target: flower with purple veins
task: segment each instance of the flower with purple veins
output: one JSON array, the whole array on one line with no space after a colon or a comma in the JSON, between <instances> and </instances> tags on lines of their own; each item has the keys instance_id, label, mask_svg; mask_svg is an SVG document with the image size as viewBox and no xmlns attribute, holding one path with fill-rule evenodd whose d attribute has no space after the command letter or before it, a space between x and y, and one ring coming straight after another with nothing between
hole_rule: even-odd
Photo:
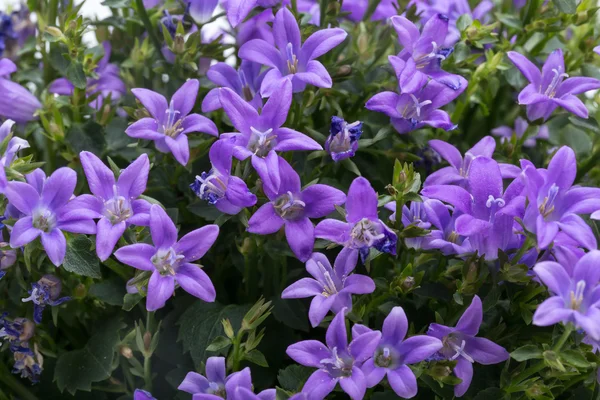
<instances>
[{"instance_id":1,"label":"flower with purple veins","mask_svg":"<svg viewBox=\"0 0 600 400\"><path fill-rule=\"evenodd\" d=\"M317 326L331 309L336 315L343 309L352 310L352 294L369 294L375 290L375 284L370 277L359 274L352 274L357 262L357 253L340 253L336 259L333 268L325 255L321 253L313 253L311 257L306 263L306 269L313 278L302 278L286 288L281 295L283 299L313 297L309 311L309 319L313 327Z\"/></svg>"},{"instance_id":2,"label":"flower with purple veins","mask_svg":"<svg viewBox=\"0 0 600 400\"><path fill-rule=\"evenodd\" d=\"M367 179L360 177L353 180L349 189L346 201L346 222L333 219L327 219L319 223L315 229L315 236L344 246L342 252L359 253L364 264L371 248L374 248L381 252L396 255L397 235L378 218L377 210L378 202L377 194Z\"/></svg>"},{"instance_id":3,"label":"flower with purple veins","mask_svg":"<svg viewBox=\"0 0 600 400\"><path fill-rule=\"evenodd\" d=\"M312 34L302 45L300 31L297 21L291 12L286 8L282 8L277 12L273 26L273 34L276 46L260 39L253 39L243 44L238 54L241 59L252 61L270 68L263 80L261 87L261 96L269 97L278 90L283 80L290 80L293 85L293 93L302 92L307 84L328 89L332 86L331 77L323 65L315 59L328 52L345 40L347 33L342 29L338 28L322 29Z\"/></svg>"},{"instance_id":4,"label":"flower with purple veins","mask_svg":"<svg viewBox=\"0 0 600 400\"><path fill-rule=\"evenodd\" d=\"M502 143L510 140L514 134L519 141L524 136L529 126L526 120L518 116L515 120L514 129L507 126L502 126L492 129L491 133L496 136L500 137ZM537 139L547 140L549 137L549 130L547 125L542 125L534 129L535 133L527 136L523 143L523 147L535 147Z\"/></svg>"},{"instance_id":5,"label":"flower with purple veins","mask_svg":"<svg viewBox=\"0 0 600 400\"><path fill-rule=\"evenodd\" d=\"M278 90L278 95L270 97L259 114L258 111L232 90L228 88L220 88L220 101L233 126L239 132L233 133L225 133L221 135L222 139L234 138L233 142L234 150L233 155L240 160L244 160L250 157L254 168L263 182L275 191L279 188L280 181L277 151L312 150L322 150L322 148L316 141L301 133L291 129L282 127L287 118L292 100L292 87L291 82L284 80Z\"/></svg>"},{"instance_id":6,"label":"flower with purple veins","mask_svg":"<svg viewBox=\"0 0 600 400\"><path fill-rule=\"evenodd\" d=\"M424 128L426 126L443 129L447 131L455 129L456 125L451 122L450 117L447 112L437 109L452 101L460 94L460 90L454 90L445 85L433 80L431 80L418 90L411 93L404 93L400 94L389 91L379 93L368 100L365 107L370 110L383 113L391 118L391 122L395 129L401 134L407 133L413 130Z\"/></svg>"},{"instance_id":7,"label":"flower with purple veins","mask_svg":"<svg viewBox=\"0 0 600 400\"><path fill-rule=\"evenodd\" d=\"M477 157L481 156L491 158L494 152L496 145L495 140L490 136L486 136L465 153L464 158L456 147L446 142L439 140L429 140L429 146L434 150L451 165L441 169L428 176L424 183L424 187L439 184L456 184L465 187L468 181L470 166L472 161ZM521 169L513 165L500 163L499 165L503 178L515 178L521 173Z\"/></svg>"},{"instance_id":8,"label":"flower with purple veins","mask_svg":"<svg viewBox=\"0 0 600 400\"><path fill-rule=\"evenodd\" d=\"M584 103L575 96L584 92L600 88L600 80L587 77L569 77L565 70L563 54L561 49L555 49L548 57L542 68L541 72L535 65L524 56L512 50L507 53L508 57L530 83L520 93L518 98L519 104L526 105L528 120L533 121L539 119L547 120L555 109L559 106L582 118L588 118L588 111Z\"/></svg>"},{"instance_id":9,"label":"flower with purple veins","mask_svg":"<svg viewBox=\"0 0 600 400\"><path fill-rule=\"evenodd\" d=\"M403 398L411 398L417 394L417 379L408 365L418 363L428 358L442 348L443 344L439 339L424 335L419 335L406 338L408 330L408 320L402 307L394 307L384 321L381 339L372 357L365 361L361 368L369 388L375 387L387 375L388 382L396 394ZM364 325L356 324L352 330L353 338L357 338L361 335L372 330Z\"/></svg>"},{"instance_id":10,"label":"flower with purple veins","mask_svg":"<svg viewBox=\"0 0 600 400\"><path fill-rule=\"evenodd\" d=\"M219 231L218 225L208 225L190 232L178 240L176 226L160 205L151 205L149 224L153 244L139 243L122 247L115 252L115 257L121 262L141 270L151 272L151 276L148 284L146 307L148 311L154 311L163 307L168 299L173 295L176 283L190 294L207 302L214 302L216 295L214 287L210 279L200 266L191 262L201 259L217 239Z\"/></svg>"},{"instance_id":11,"label":"flower with purple veins","mask_svg":"<svg viewBox=\"0 0 600 400\"><path fill-rule=\"evenodd\" d=\"M194 132L202 132L218 137L217 127L211 120L198 114L190 114L195 104L200 82L196 79L190 79L177 90L168 104L164 96L150 90L138 88L131 91L148 111L151 117L141 119L129 126L125 132L131 137L140 139L153 140L158 150L165 153L171 152L177 161L184 166L189 162L189 147L187 135Z\"/></svg>"},{"instance_id":12,"label":"flower with purple veins","mask_svg":"<svg viewBox=\"0 0 600 400\"><path fill-rule=\"evenodd\" d=\"M310 256L313 250L315 237L315 229L311 219L324 217L334 211L336 205L342 205L346 199L345 193L330 186L321 184L314 184L302 189L299 175L281 156L278 162L280 183L277 189L265 183L263 189L270 201L259 208L248 222L248 231L257 234L269 234L277 232L281 227L285 225L285 232L288 243L294 254L300 261L305 262Z\"/></svg>"},{"instance_id":13,"label":"flower with purple veins","mask_svg":"<svg viewBox=\"0 0 600 400\"><path fill-rule=\"evenodd\" d=\"M144 153L122 171L116 180L113 172L95 155L84 150L80 154L80 158L92 195L81 195L87 199L90 209L95 211L99 220L97 224L96 243L96 252L100 260L104 261L110 257L117 242L129 225L148 226L149 220L150 203L138 197L145 191L150 167L148 156Z\"/></svg>"},{"instance_id":14,"label":"flower with purple veins","mask_svg":"<svg viewBox=\"0 0 600 400\"><path fill-rule=\"evenodd\" d=\"M3 93L0 97L0 116L4 118L13 120L19 123L25 123L36 119L35 114L42 106L37 97L24 87L9 79L9 75L17 71L17 66L10 60L3 57L0 61L0 93Z\"/></svg>"},{"instance_id":15,"label":"flower with purple veins","mask_svg":"<svg viewBox=\"0 0 600 400\"><path fill-rule=\"evenodd\" d=\"M85 196L81 196L71 199L76 185L77 175L72 169L64 167L56 170L51 176L46 179L36 181L38 174L28 174L28 183L15 181L8 182L5 194L11 205L23 214L14 225L10 237L10 245L14 248L22 247L41 236L41 242L51 262L57 266L61 265L64 259L66 251L66 240L62 231L86 234L96 234L96 227L93 219L96 215L95 211L89 209ZM45 178L42 172L40 177Z\"/></svg>"},{"instance_id":16,"label":"flower with purple veins","mask_svg":"<svg viewBox=\"0 0 600 400\"><path fill-rule=\"evenodd\" d=\"M440 64L453 52L453 47L443 47L448 30L448 18L442 14L438 14L431 17L425 24L421 34L415 24L402 16L395 16L391 18L392 25L398 34L398 39L403 49L398 55L399 59L405 62L403 70L398 74L399 85L402 93L411 93L417 90L430 78L435 80L455 90L465 91L466 82L463 77L443 71Z\"/></svg>"},{"instance_id":17,"label":"flower with purple veins","mask_svg":"<svg viewBox=\"0 0 600 400\"><path fill-rule=\"evenodd\" d=\"M485 365L497 364L509 359L509 353L502 347L485 338L476 337L482 322L483 314L481 299L475 295L470 306L464 312L455 327L450 327L434 323L430 325L427 334L442 340L443 346L438 354L444 359L457 361L454 374L463 381L454 387L454 393L457 398L463 396L470 386L473 376L473 368L472 364L476 362Z\"/></svg>"},{"instance_id":18,"label":"flower with purple veins","mask_svg":"<svg viewBox=\"0 0 600 400\"><path fill-rule=\"evenodd\" d=\"M331 121L330 130L330 134L325 143L325 149L331 156L335 162L348 158L353 157L358 148L358 141L362 134L362 121L356 121L349 124L343 119L334 115Z\"/></svg>"},{"instance_id":19,"label":"flower with purple veins","mask_svg":"<svg viewBox=\"0 0 600 400\"><path fill-rule=\"evenodd\" d=\"M560 264L556 262L548 261L538 263L533 269L537 276L547 287L552 296L547 299L539 305L533 316L533 324L540 326L549 326L561 322L566 324L572 323L578 328L582 328L593 340L600 340L600 327L597 323L600 319L600 288L598 284L600 280L600 251L592 250L578 260L571 274Z\"/></svg>"},{"instance_id":20,"label":"flower with purple veins","mask_svg":"<svg viewBox=\"0 0 600 400\"><path fill-rule=\"evenodd\" d=\"M596 188L573 186L577 171L577 165L574 150L564 145L555 154L551 160L547 170L537 169L526 162L524 172L526 178L526 193L529 203L525 211L523 222L526 228L531 232L536 234L538 247L544 249L550 245L560 230L575 240L582 246L588 249L597 249L596 239L590 227L578 214L592 213L600 208L600 189Z\"/></svg>"},{"instance_id":21,"label":"flower with purple veins","mask_svg":"<svg viewBox=\"0 0 600 400\"><path fill-rule=\"evenodd\" d=\"M144 390L138 389L136 389L134 393L133 400L155 400L157 399L153 397L152 394Z\"/></svg>"},{"instance_id":22,"label":"flower with purple veins","mask_svg":"<svg viewBox=\"0 0 600 400\"><path fill-rule=\"evenodd\" d=\"M227 214L234 215L240 212L242 208L254 206L257 200L255 195L250 192L246 184L243 180L236 176L231 175L231 168L233 147L229 139L222 139L215 142L211 147L209 153L209 157L212 167L209 172L203 172L200 176L196 176L195 180L190 186L193 192L200 198L215 206L220 211Z\"/></svg>"},{"instance_id":23,"label":"flower with purple veins","mask_svg":"<svg viewBox=\"0 0 600 400\"><path fill-rule=\"evenodd\" d=\"M326 345L316 340L306 340L291 345L287 348L286 352L293 360L302 365L319 369L309 377L303 388L303 392L310 393L310 399L321 400L334 390L338 382L344 391L354 400L361 400L365 395L367 384L363 373L359 367L362 363L372 356L381 338L381 333L376 331L367 332L355 338L348 344L345 322L345 310L341 310L334 318L327 330L326 337Z\"/></svg>"},{"instance_id":24,"label":"flower with purple veins","mask_svg":"<svg viewBox=\"0 0 600 400\"><path fill-rule=\"evenodd\" d=\"M469 175L466 189L459 186L449 185L431 185L423 188L422 195L449 203L462 213L455 221L456 233L463 236L468 237L473 250L477 251L479 255L485 255L486 260L493 260L497 258L499 250L506 250L514 246L515 236L513 232L513 226L514 216L522 216L525 204L525 198L522 194L524 187L523 179L517 178L504 190L503 182L500 168L497 162L488 157L478 156L471 162Z\"/></svg>"},{"instance_id":25,"label":"flower with purple veins","mask_svg":"<svg viewBox=\"0 0 600 400\"><path fill-rule=\"evenodd\" d=\"M230 88L242 98L258 110L263 107L263 102L259 92L260 86L265 74L260 72L262 65L247 61L242 61L240 68L236 71L233 67L225 63L221 62L212 65L206 74L209 80L219 86L210 90L203 100L202 105L202 111L206 113L222 108L219 96L219 88L224 87Z\"/></svg>"},{"instance_id":26,"label":"flower with purple veins","mask_svg":"<svg viewBox=\"0 0 600 400\"><path fill-rule=\"evenodd\" d=\"M71 299L70 297L59 297L62 287L60 279L53 275L45 275L37 282L32 284L32 289L27 292L31 295L30 296L21 300L25 302L33 301L34 305L34 321L36 324L40 324L42 320L42 314L46 305L53 306L57 306Z\"/></svg>"}]
</instances>

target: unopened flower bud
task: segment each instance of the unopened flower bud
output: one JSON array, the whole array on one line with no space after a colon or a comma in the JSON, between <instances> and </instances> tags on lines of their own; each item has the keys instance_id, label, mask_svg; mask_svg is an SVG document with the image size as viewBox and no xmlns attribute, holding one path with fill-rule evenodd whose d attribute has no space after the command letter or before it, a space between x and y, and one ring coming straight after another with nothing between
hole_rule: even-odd
<instances>
[{"instance_id":1,"label":"unopened flower bud","mask_svg":"<svg viewBox=\"0 0 600 400\"><path fill-rule=\"evenodd\" d=\"M403 290L408 290L414 287L415 283L415 281L414 277L410 276L409 276L405 278L402 283L401 286Z\"/></svg>"},{"instance_id":2,"label":"unopened flower bud","mask_svg":"<svg viewBox=\"0 0 600 400\"><path fill-rule=\"evenodd\" d=\"M183 36L179 34L175 36L174 41L173 48L173 52L177 54L182 54L185 50L185 40Z\"/></svg>"},{"instance_id":3,"label":"unopened flower bud","mask_svg":"<svg viewBox=\"0 0 600 400\"><path fill-rule=\"evenodd\" d=\"M152 338L152 334L148 331L147 330L144 334L143 338L144 348L144 349L147 353L150 349Z\"/></svg>"},{"instance_id":4,"label":"unopened flower bud","mask_svg":"<svg viewBox=\"0 0 600 400\"><path fill-rule=\"evenodd\" d=\"M59 28L55 27L47 27L46 29L46 33L47 33L54 37L61 37L63 34L61 30Z\"/></svg>"},{"instance_id":5,"label":"unopened flower bud","mask_svg":"<svg viewBox=\"0 0 600 400\"><path fill-rule=\"evenodd\" d=\"M128 359L130 359L133 357L133 353L131 348L127 346L121 346L120 351L121 355Z\"/></svg>"}]
</instances>

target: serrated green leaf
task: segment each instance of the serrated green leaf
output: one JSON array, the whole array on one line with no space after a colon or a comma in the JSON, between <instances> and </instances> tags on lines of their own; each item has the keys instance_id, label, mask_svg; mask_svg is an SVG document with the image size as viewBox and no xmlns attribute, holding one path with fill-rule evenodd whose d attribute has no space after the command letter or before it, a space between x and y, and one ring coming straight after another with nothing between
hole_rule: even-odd
<instances>
[{"instance_id":1,"label":"serrated green leaf","mask_svg":"<svg viewBox=\"0 0 600 400\"><path fill-rule=\"evenodd\" d=\"M72 60L66 70L66 76L69 81L77 88L82 89L86 89L87 81L86 76L81 63Z\"/></svg>"},{"instance_id":2,"label":"serrated green leaf","mask_svg":"<svg viewBox=\"0 0 600 400\"><path fill-rule=\"evenodd\" d=\"M77 235L68 241L66 253L62 267L66 270L82 276L92 277L97 279L101 278L100 266L99 261L95 253L92 249L93 243L86 235Z\"/></svg>"}]
</instances>

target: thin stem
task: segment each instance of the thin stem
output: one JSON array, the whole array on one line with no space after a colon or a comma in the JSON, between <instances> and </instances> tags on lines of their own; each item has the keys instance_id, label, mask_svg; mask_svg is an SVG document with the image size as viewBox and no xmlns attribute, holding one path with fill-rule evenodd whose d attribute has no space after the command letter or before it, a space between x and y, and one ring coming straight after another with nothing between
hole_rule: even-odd
<instances>
[{"instance_id":1,"label":"thin stem","mask_svg":"<svg viewBox=\"0 0 600 400\"><path fill-rule=\"evenodd\" d=\"M160 42L157 36L153 26L149 18L145 8L143 4L143 0L136 0L137 10L142 21L144 25L149 37L160 57L164 58L162 51L162 47Z\"/></svg>"},{"instance_id":2,"label":"thin stem","mask_svg":"<svg viewBox=\"0 0 600 400\"><path fill-rule=\"evenodd\" d=\"M48 6L48 12L46 18L46 27L55 25L58 11L59 0L50 0ZM53 78L53 70L52 66L50 62L49 52L47 52L45 56L44 67L44 78L47 85ZM45 46L41 47L45 49Z\"/></svg>"},{"instance_id":3,"label":"thin stem","mask_svg":"<svg viewBox=\"0 0 600 400\"><path fill-rule=\"evenodd\" d=\"M152 392L152 377L151 360L152 354L149 353L149 349L144 349L143 356L144 354L144 374L145 388L148 392ZM145 328L146 332L151 332L151 328L152 322L153 312L148 311L146 314L146 324Z\"/></svg>"},{"instance_id":4,"label":"thin stem","mask_svg":"<svg viewBox=\"0 0 600 400\"><path fill-rule=\"evenodd\" d=\"M553 351L556 352L560 351L570 336L573 330L573 328L571 324L570 324L565 327L565 330L562 335L556 343L554 347L553 346Z\"/></svg>"}]
</instances>

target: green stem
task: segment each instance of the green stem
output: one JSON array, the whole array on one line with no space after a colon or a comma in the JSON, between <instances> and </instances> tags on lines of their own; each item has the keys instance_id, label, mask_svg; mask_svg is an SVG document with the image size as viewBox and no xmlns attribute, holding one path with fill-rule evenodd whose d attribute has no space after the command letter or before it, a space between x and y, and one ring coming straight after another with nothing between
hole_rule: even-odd
<instances>
[{"instance_id":1,"label":"green stem","mask_svg":"<svg viewBox=\"0 0 600 400\"><path fill-rule=\"evenodd\" d=\"M152 354L149 354L149 350L145 348L144 355L144 374L145 388L148 392L152 392L152 377L151 360ZM151 326L152 322L153 312L148 311L146 314L146 327L145 325L146 332L151 332Z\"/></svg>"},{"instance_id":2,"label":"green stem","mask_svg":"<svg viewBox=\"0 0 600 400\"><path fill-rule=\"evenodd\" d=\"M518 263L519 261L522 257L534 244L533 238L527 237L521 248L518 251L513 258L513 261Z\"/></svg>"},{"instance_id":3,"label":"green stem","mask_svg":"<svg viewBox=\"0 0 600 400\"><path fill-rule=\"evenodd\" d=\"M46 21L46 25L47 27L51 26L55 26L56 20L58 14L58 10L59 0L50 0L48 6L48 11ZM49 54L46 54L45 60L43 68L44 68L44 77L46 84L50 83L53 79L53 69L50 60ZM43 35L43 32L40 33Z\"/></svg>"},{"instance_id":4,"label":"green stem","mask_svg":"<svg viewBox=\"0 0 600 400\"><path fill-rule=\"evenodd\" d=\"M232 366L233 372L239 371L241 360L241 345L243 333L242 329L239 330L234 340L233 341L233 351L232 355L233 359Z\"/></svg>"},{"instance_id":5,"label":"green stem","mask_svg":"<svg viewBox=\"0 0 600 400\"><path fill-rule=\"evenodd\" d=\"M0 381L3 385L2 386L9 388L17 395L17 397L23 400L38 400L38 398L33 394L12 375L5 366L2 366L2 370L0 373Z\"/></svg>"},{"instance_id":6,"label":"green stem","mask_svg":"<svg viewBox=\"0 0 600 400\"><path fill-rule=\"evenodd\" d=\"M162 51L162 47L160 42L157 36L153 26L149 18L145 8L143 4L143 0L136 0L137 10L142 21L144 25L149 37L155 48L160 57L164 58Z\"/></svg>"},{"instance_id":7,"label":"green stem","mask_svg":"<svg viewBox=\"0 0 600 400\"><path fill-rule=\"evenodd\" d=\"M555 352L559 352L562 348L570 336L573 330L573 328L571 324L570 324L565 327L565 330L562 335L556 343L552 350Z\"/></svg>"}]
</instances>

